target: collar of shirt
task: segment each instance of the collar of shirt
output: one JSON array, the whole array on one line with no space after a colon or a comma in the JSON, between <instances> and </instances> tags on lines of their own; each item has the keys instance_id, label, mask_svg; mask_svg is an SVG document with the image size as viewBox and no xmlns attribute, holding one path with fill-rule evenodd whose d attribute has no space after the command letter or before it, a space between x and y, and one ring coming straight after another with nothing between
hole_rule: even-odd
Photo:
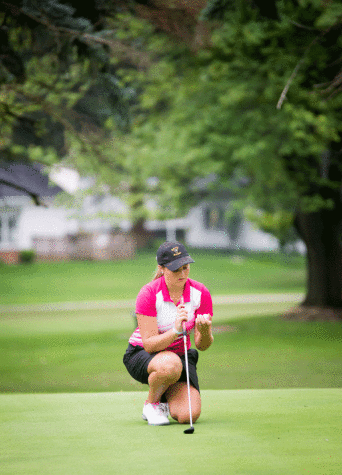
<instances>
[{"instance_id":1,"label":"collar of shirt","mask_svg":"<svg viewBox=\"0 0 342 475\"><path fill-rule=\"evenodd\" d=\"M163 300L166 302L173 302L170 297L170 296L165 280L164 275L162 278L162 290ZM190 283L188 278L187 281L186 281L183 293L184 303L189 302L190 302Z\"/></svg>"}]
</instances>

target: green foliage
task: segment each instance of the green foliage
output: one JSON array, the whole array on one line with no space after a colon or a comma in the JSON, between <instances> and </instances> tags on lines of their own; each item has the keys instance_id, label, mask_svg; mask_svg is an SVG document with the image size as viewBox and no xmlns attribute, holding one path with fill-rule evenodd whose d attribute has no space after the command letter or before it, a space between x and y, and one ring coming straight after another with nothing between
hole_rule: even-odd
<instances>
[{"instance_id":1,"label":"green foliage","mask_svg":"<svg viewBox=\"0 0 342 475\"><path fill-rule=\"evenodd\" d=\"M339 92L341 2L274 0L266 10L261 2L211 0L202 13L202 18L219 20L212 24L211 46L192 55L185 45L159 33L154 26L126 11L103 8L100 23L95 25L78 15L75 9L57 1L44 0L37 10L34 1L23 2L25 22L8 13L2 17L9 29L1 45L5 53L11 53L14 63L6 62L6 54L0 62L0 117L2 133L2 151L15 159L23 156L49 164L64 156L65 162L108 183L113 193L118 194L130 205L133 223L148 217L177 217L204 195L194 189L194 179L214 173L221 176L220 186L231 188L240 198L240 208L247 206L274 217L282 209L285 230L288 226L286 217L299 210L313 210L332 205L342 174L338 152L329 154L330 169L322 176L322 157L328 150L338 150L342 128L342 96ZM29 141L14 133L23 127L31 133ZM146 208L152 197L159 203L159 210ZM277 235L280 225L277 220L270 220ZM330 189L322 199L313 198ZM57 123L62 129L57 135Z\"/></svg>"},{"instance_id":2,"label":"green foliage","mask_svg":"<svg viewBox=\"0 0 342 475\"><path fill-rule=\"evenodd\" d=\"M24 78L21 82L13 74L11 81L5 79L1 87L1 125L4 131L1 152L14 160L25 159L51 165L63 158L64 164L77 168L82 174L97 176L99 182L106 182L112 192L124 199L131 211L128 217L135 223L148 217L157 218L157 210L146 207L150 199L162 197L158 216L174 217L191 204L184 199L187 193L186 187L200 171L201 167L191 165L194 161L193 153L179 166L179 158L184 149L184 143L174 155L171 168L175 170L169 175L168 162L161 163L161 155L154 152L153 143L156 132L151 122L146 122L155 109L160 110L172 96L174 79L187 59L180 56L185 46L176 46L163 35L157 35L154 27L130 14L111 11L111 15L102 18L104 28L99 30L87 20L78 17L75 9L51 0L45 0L37 9L35 2L27 1L23 7L25 22L9 15L6 21L13 26L7 39L8 47L15 52L24 71ZM159 90L154 100L153 81L156 76L165 78L163 91ZM150 93L142 96L142 101L137 104L136 89L149 88ZM157 175L158 186L150 187L148 179ZM12 73L2 61L5 73ZM165 136L165 131L160 134L160 144ZM132 112L135 112L135 123L131 122ZM30 130L30 134L23 134L24 127ZM58 136L55 127L58 123Z\"/></svg>"},{"instance_id":3,"label":"green foliage","mask_svg":"<svg viewBox=\"0 0 342 475\"><path fill-rule=\"evenodd\" d=\"M10 144L47 148L50 144L57 150L56 160L67 153L62 130L72 134L81 142L91 127L93 132L101 128L109 117L115 117L117 127L127 128L129 121L126 93L122 88L115 76L108 47L114 39L112 32L110 37L107 30L96 31L96 27L89 20L77 15L76 9L55 0L45 0L39 3L29 0L21 1L21 15L17 16L9 9L3 17L0 70L0 124L4 138L0 148L0 153L11 155ZM56 134L62 135L58 143L48 144ZM12 155L13 159L33 158L24 153L19 157ZM58 133L53 125L58 124Z\"/></svg>"},{"instance_id":4,"label":"green foliage","mask_svg":"<svg viewBox=\"0 0 342 475\"><path fill-rule=\"evenodd\" d=\"M202 10L200 18L202 20L220 20L224 19L227 12L233 9L232 0L208 0L206 7Z\"/></svg>"},{"instance_id":5,"label":"green foliage","mask_svg":"<svg viewBox=\"0 0 342 475\"><path fill-rule=\"evenodd\" d=\"M76 9L68 5L60 3L56 0L46 0L42 2L39 2L39 7L36 0L24 0L22 3L22 12L29 16L33 16L42 20L48 21L49 20L53 22L56 26L72 28L79 31L90 30L92 26L85 18L76 18L73 16L76 10Z\"/></svg>"},{"instance_id":6,"label":"green foliage","mask_svg":"<svg viewBox=\"0 0 342 475\"><path fill-rule=\"evenodd\" d=\"M145 82L140 104L150 115L140 115L134 126L134 131L150 151L149 156L159 157L166 165L158 170L168 183L163 190L164 196L173 203L176 197L182 205L191 203L188 177L196 174L215 173L232 178L225 184L241 197L241 207L263 210L263 220L258 219L259 225L279 237L287 235L297 209L308 212L332 206L335 199L333 195L341 180L342 172L339 155L331 154L328 172L322 175L323 155L332 149L338 148L342 134L341 94L331 94L340 58L339 3L302 2L298 5L286 0L274 2L278 16L277 20L262 9L259 3L220 1L210 1L201 15L205 18L223 20L215 24L211 47L193 57L182 53L187 62L176 60L166 53L151 70ZM320 197L324 193L330 196Z\"/></svg>"},{"instance_id":7,"label":"green foliage","mask_svg":"<svg viewBox=\"0 0 342 475\"><path fill-rule=\"evenodd\" d=\"M78 16L75 8L53 0L45 0L37 6L36 1L22 1L22 15L17 17L9 12L2 18L9 28L3 28L7 51L14 54L20 74L5 60L0 61L0 124L2 135L0 154L11 160L29 160L50 166L62 159L64 164L77 168L81 174L97 176L99 182L104 181L125 199L132 208L131 218L133 222L146 215L145 202L146 187L145 182L149 175L149 171L140 160L134 161L130 154L133 147L139 145L133 137L127 136L131 126L130 109L135 99L135 83L129 79L129 73L135 76L141 48L136 42L151 35L153 28L130 15L116 14L115 8L106 9L103 3L101 26L94 25L87 19ZM111 18L105 16L110 10Z\"/></svg>"},{"instance_id":8,"label":"green foliage","mask_svg":"<svg viewBox=\"0 0 342 475\"><path fill-rule=\"evenodd\" d=\"M326 28L334 26L340 24L342 20L342 6L340 3L332 2L327 2L326 7L321 15L317 20L315 25L319 28Z\"/></svg>"},{"instance_id":9,"label":"green foliage","mask_svg":"<svg viewBox=\"0 0 342 475\"><path fill-rule=\"evenodd\" d=\"M269 212L262 210L258 209L254 209L250 206L245 208L244 213L245 218L256 225L258 228L263 230L263 231L272 233L279 239L280 243L285 243L288 235L293 225L293 213L287 211L282 209L273 212Z\"/></svg>"}]
</instances>

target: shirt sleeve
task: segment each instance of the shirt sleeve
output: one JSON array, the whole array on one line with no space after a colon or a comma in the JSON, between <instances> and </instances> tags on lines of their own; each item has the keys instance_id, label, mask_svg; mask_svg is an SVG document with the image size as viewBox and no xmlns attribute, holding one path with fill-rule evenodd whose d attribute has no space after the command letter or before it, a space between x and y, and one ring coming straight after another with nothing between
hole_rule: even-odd
<instances>
[{"instance_id":1,"label":"shirt sleeve","mask_svg":"<svg viewBox=\"0 0 342 475\"><path fill-rule=\"evenodd\" d=\"M137 315L138 314L155 317L157 316L156 305L156 296L149 287L150 286L146 285L140 291L137 297L136 302L136 307L135 311Z\"/></svg>"},{"instance_id":2,"label":"shirt sleeve","mask_svg":"<svg viewBox=\"0 0 342 475\"><path fill-rule=\"evenodd\" d=\"M200 306L196 311L196 316L198 315L209 314L213 317L213 308L211 295L208 289L207 288L203 286L203 288L201 298L201 302Z\"/></svg>"}]
</instances>

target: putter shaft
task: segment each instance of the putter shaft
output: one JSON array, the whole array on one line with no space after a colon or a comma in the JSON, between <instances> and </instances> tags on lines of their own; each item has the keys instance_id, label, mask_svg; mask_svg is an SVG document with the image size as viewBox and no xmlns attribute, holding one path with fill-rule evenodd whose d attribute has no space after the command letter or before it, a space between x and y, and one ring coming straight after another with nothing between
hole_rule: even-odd
<instances>
[{"instance_id":1,"label":"putter shaft","mask_svg":"<svg viewBox=\"0 0 342 475\"><path fill-rule=\"evenodd\" d=\"M191 403L190 388L189 369L188 364L187 343L186 339L187 339L186 325L184 321L183 324L183 339L184 343L185 361L186 372L187 380L188 400L189 406L190 426L192 426L190 428L185 430L184 433L188 434L194 432L194 429L192 419L192 412Z\"/></svg>"}]
</instances>

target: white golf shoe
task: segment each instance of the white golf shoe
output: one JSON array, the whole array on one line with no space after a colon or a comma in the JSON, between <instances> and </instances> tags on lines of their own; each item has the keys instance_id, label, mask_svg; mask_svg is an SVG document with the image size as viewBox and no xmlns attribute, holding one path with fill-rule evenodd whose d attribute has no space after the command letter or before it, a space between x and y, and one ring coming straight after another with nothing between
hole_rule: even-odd
<instances>
[{"instance_id":1,"label":"white golf shoe","mask_svg":"<svg viewBox=\"0 0 342 475\"><path fill-rule=\"evenodd\" d=\"M167 402L165 403L160 402L160 408L167 418L168 417L170 416L169 405Z\"/></svg>"},{"instance_id":2,"label":"white golf shoe","mask_svg":"<svg viewBox=\"0 0 342 475\"><path fill-rule=\"evenodd\" d=\"M157 403L153 404L149 403L145 403L143 410L142 419L147 420L149 425L166 425L171 424L167 416L168 410L169 409L164 407L169 405L162 403Z\"/></svg>"}]
</instances>

